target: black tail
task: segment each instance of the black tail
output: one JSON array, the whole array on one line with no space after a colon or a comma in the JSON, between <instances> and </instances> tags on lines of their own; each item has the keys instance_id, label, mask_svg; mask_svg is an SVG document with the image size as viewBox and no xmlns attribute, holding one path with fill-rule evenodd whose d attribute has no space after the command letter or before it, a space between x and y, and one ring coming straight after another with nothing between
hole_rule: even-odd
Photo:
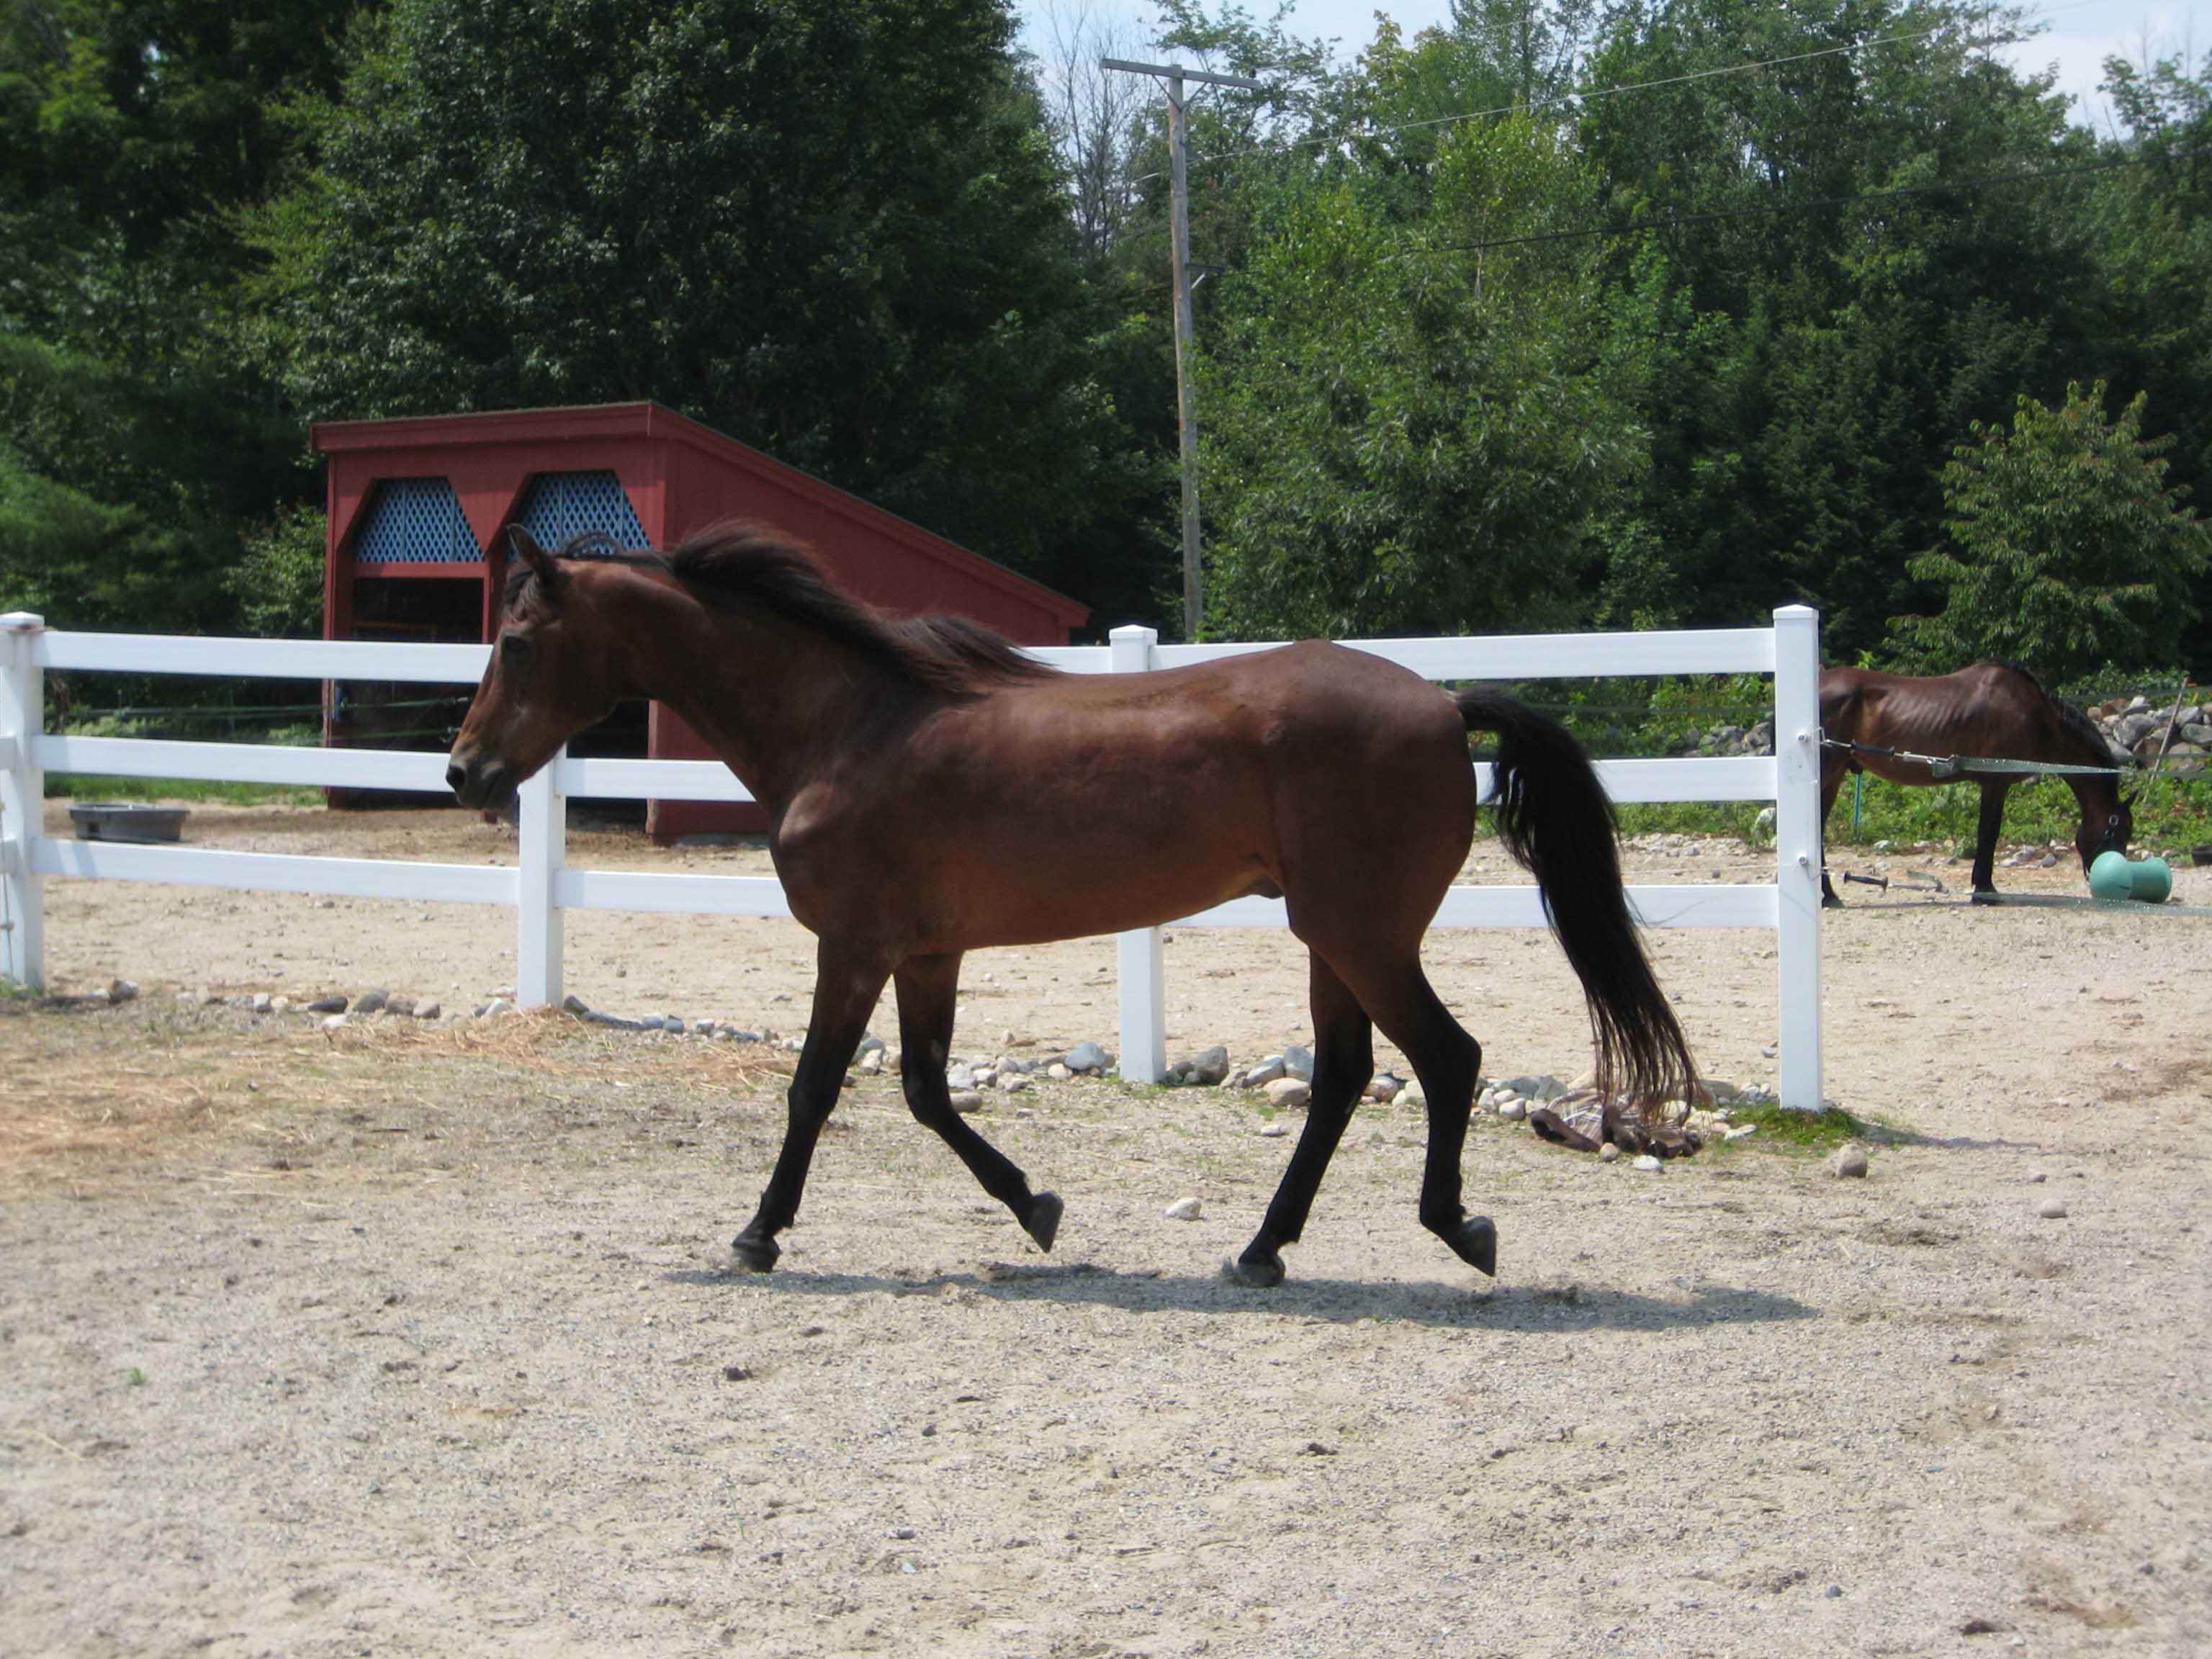
<instances>
[{"instance_id":1,"label":"black tail","mask_svg":"<svg viewBox=\"0 0 2212 1659\"><path fill-rule=\"evenodd\" d=\"M1455 700L1468 729L1498 735L1494 800L1499 836L1514 858L1535 876L1559 943L1585 990L1596 1048L1599 1088L1639 1103L1694 1097L1698 1075L1680 1028L1652 973L1629 910L1616 845L1617 824L1611 803L1580 744L1560 723L1501 693L1476 690L1459 693Z\"/></svg>"}]
</instances>

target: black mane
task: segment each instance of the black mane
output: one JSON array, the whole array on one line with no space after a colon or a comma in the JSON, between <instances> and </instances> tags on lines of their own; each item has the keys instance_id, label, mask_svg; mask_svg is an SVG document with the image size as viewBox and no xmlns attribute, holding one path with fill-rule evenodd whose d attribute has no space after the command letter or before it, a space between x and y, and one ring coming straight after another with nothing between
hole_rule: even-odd
<instances>
[{"instance_id":1,"label":"black mane","mask_svg":"<svg viewBox=\"0 0 2212 1659\"><path fill-rule=\"evenodd\" d=\"M894 618L837 589L805 548L763 524L731 520L694 533L669 552L626 550L605 534L592 532L565 543L556 556L640 565L665 572L706 602L720 608L763 607L823 632L912 683L939 691L966 693L987 685L1045 677L1055 672L1026 655L994 631L966 617L939 614ZM530 566L517 560L507 574L504 602L510 611L524 603L532 586Z\"/></svg>"}]
</instances>

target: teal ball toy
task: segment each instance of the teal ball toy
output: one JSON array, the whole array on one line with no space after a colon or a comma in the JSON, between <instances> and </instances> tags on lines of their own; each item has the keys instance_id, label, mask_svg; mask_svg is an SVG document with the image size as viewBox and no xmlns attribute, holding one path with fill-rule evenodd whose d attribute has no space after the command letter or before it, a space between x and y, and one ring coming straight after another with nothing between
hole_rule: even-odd
<instances>
[{"instance_id":1,"label":"teal ball toy","mask_svg":"<svg viewBox=\"0 0 2212 1659\"><path fill-rule=\"evenodd\" d=\"M2130 866L2130 895L2136 900L2153 903L2163 903L2169 898L2172 889L2172 870L2164 860L2154 857L2148 857Z\"/></svg>"},{"instance_id":2,"label":"teal ball toy","mask_svg":"<svg viewBox=\"0 0 2212 1659\"><path fill-rule=\"evenodd\" d=\"M2093 896L2100 900L2124 900L2135 896L2133 869L2124 854L2116 850L2109 850L2099 854L2089 867L2088 884Z\"/></svg>"}]
</instances>

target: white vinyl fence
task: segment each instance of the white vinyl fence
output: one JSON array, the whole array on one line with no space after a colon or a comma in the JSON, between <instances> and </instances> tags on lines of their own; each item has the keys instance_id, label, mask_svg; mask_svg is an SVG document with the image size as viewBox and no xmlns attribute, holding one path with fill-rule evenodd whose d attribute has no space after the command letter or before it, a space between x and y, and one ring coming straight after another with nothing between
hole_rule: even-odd
<instances>
[{"instance_id":1,"label":"white vinyl fence","mask_svg":"<svg viewBox=\"0 0 2212 1659\"><path fill-rule=\"evenodd\" d=\"M39 617L0 616L0 974L32 986L44 983L42 880L46 876L508 906L518 911L517 991L524 1006L561 1000L563 912L586 908L781 917L790 912L775 878L568 869L564 860L566 797L745 801L745 789L720 763L557 758L521 789L520 859L515 868L297 856L46 838L42 833L43 776L49 772L425 792L445 789L446 754L43 735L42 674L50 670L288 679L475 684L488 659L485 646L280 641L74 633L46 629ZM1600 761L1600 775L1616 802L1764 800L1777 805L1777 868L1773 884L1632 886L1631 902L1645 927L1772 929L1778 934L1780 1093L1785 1106L1817 1110L1820 1102L1818 614L1795 605L1775 611L1772 629L1346 641L1437 681L1741 673L1772 675L1777 753L1771 757ZM1133 1080L1156 1081L1165 1070L1164 992L1160 929L1119 937L1121 1072ZM1144 672L1267 648L1261 645L1158 646L1153 629L1117 629L1109 647L1045 648L1032 653L1068 672ZM1543 927L1547 919L1533 885L1459 885L1448 891L1434 925L1454 927ZM1285 927L1283 902L1243 898L1184 920L1182 927Z\"/></svg>"}]
</instances>

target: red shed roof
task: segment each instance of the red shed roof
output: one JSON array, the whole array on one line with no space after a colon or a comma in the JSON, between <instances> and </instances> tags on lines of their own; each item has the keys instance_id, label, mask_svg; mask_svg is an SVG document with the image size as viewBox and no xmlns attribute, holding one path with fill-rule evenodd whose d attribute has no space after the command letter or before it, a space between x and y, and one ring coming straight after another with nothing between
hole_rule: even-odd
<instances>
[{"instance_id":1,"label":"red shed roof","mask_svg":"<svg viewBox=\"0 0 2212 1659\"><path fill-rule=\"evenodd\" d=\"M312 423L311 445L317 453L401 464L404 454L429 458L474 448L530 448L643 442L690 450L800 500L819 514L847 521L870 538L942 568L946 574L989 587L1051 615L1059 629L1073 629L1089 618L1090 608L864 500L666 408L647 402ZM356 509L362 496L348 490L333 494L350 496ZM333 544L343 537L344 526L333 525ZM479 526L480 537L495 526Z\"/></svg>"}]
</instances>

